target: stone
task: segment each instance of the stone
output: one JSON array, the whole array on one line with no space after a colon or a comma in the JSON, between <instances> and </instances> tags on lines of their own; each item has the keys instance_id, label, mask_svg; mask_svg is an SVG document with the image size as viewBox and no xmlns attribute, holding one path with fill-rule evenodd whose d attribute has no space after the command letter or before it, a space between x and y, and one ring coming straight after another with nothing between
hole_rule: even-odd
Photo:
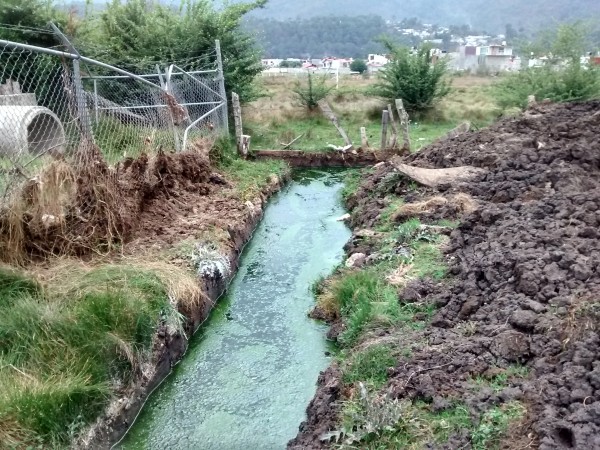
<instances>
[{"instance_id":1,"label":"stone","mask_svg":"<svg viewBox=\"0 0 600 450\"><path fill-rule=\"evenodd\" d=\"M366 262L367 256L363 253L353 253L346 261L345 266L348 268L358 268L364 266Z\"/></svg>"}]
</instances>

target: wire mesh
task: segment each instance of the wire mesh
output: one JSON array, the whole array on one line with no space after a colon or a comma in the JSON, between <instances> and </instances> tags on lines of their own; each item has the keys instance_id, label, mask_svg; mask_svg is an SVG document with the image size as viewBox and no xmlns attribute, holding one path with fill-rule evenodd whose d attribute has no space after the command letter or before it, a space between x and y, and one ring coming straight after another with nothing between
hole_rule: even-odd
<instances>
[{"instance_id":1,"label":"wire mesh","mask_svg":"<svg viewBox=\"0 0 600 450\"><path fill-rule=\"evenodd\" d=\"M15 185L34 176L44 164L57 158L68 160L75 153L83 140L95 143L110 164L124 157L135 157L142 153L152 153L158 151L177 151L187 148L198 139L227 132L227 103L215 52L173 64L166 62L138 67L136 76L127 76L98 63L81 64L79 59L47 54L13 43L0 45L0 197L5 200Z\"/></svg>"},{"instance_id":2,"label":"wire mesh","mask_svg":"<svg viewBox=\"0 0 600 450\"><path fill-rule=\"evenodd\" d=\"M0 194L5 197L14 180L30 178L47 159L59 157L69 152L78 145L81 133L77 121L77 108L73 80L72 61L23 49L0 45Z\"/></svg>"}]
</instances>

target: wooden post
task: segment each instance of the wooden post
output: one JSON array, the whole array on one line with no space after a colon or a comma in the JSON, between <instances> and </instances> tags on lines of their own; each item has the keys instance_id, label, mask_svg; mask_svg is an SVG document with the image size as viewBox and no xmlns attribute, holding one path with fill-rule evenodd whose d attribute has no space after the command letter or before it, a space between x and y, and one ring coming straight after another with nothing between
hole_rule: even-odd
<instances>
[{"instance_id":1,"label":"wooden post","mask_svg":"<svg viewBox=\"0 0 600 450\"><path fill-rule=\"evenodd\" d=\"M402 149L406 151L410 151L411 146L409 132L409 117L403 105L403 101L400 99L396 99L395 103L396 107L399 117L400 125L403 136L403 145Z\"/></svg>"},{"instance_id":2,"label":"wooden post","mask_svg":"<svg viewBox=\"0 0 600 450\"><path fill-rule=\"evenodd\" d=\"M236 145L237 149L239 155L245 158L247 155L247 147L244 146L243 131L241 109L238 93L232 92L232 103L235 126ZM243 151L246 150L246 153ZM249 144L249 138L248 141Z\"/></svg>"},{"instance_id":3,"label":"wooden post","mask_svg":"<svg viewBox=\"0 0 600 450\"><path fill-rule=\"evenodd\" d=\"M239 150L244 159L246 158L250 150L250 144L251 136L249 135L242 135L241 137L241 141L240 146L241 144L241 149Z\"/></svg>"},{"instance_id":4,"label":"wooden post","mask_svg":"<svg viewBox=\"0 0 600 450\"><path fill-rule=\"evenodd\" d=\"M324 115L329 119L340 134L345 143L345 146L352 150L353 145L351 141L344 130L339 124L337 118L331 109L328 103L324 99L317 102L319 106Z\"/></svg>"},{"instance_id":5,"label":"wooden post","mask_svg":"<svg viewBox=\"0 0 600 450\"><path fill-rule=\"evenodd\" d=\"M395 149L397 144L397 141L399 133L398 128L393 111L392 105L390 104L389 103L387 107L388 109L390 124L392 129L392 135L390 141L390 148Z\"/></svg>"},{"instance_id":6,"label":"wooden post","mask_svg":"<svg viewBox=\"0 0 600 450\"><path fill-rule=\"evenodd\" d=\"M369 148L369 146L366 129L365 127L361 127L360 129L361 141L361 146L363 150L365 150Z\"/></svg>"},{"instance_id":7,"label":"wooden post","mask_svg":"<svg viewBox=\"0 0 600 450\"><path fill-rule=\"evenodd\" d=\"M383 110L382 113L382 122L381 141L381 145L380 150L385 150L387 146L387 131L389 119L389 113L387 110Z\"/></svg>"}]
</instances>

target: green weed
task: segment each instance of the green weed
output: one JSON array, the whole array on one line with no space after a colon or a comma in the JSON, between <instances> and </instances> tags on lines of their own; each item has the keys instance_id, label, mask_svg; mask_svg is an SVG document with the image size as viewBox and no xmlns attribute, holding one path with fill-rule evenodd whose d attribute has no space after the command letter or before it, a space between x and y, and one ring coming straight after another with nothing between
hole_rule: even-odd
<instances>
[{"instance_id":1,"label":"green weed","mask_svg":"<svg viewBox=\"0 0 600 450\"><path fill-rule=\"evenodd\" d=\"M440 280L446 277L447 273L447 265L445 264L443 256L438 246L433 243L425 242L419 242L413 245L414 250L412 260L411 259L412 268L408 275L419 278L430 277L436 280Z\"/></svg>"},{"instance_id":2,"label":"green weed","mask_svg":"<svg viewBox=\"0 0 600 450\"><path fill-rule=\"evenodd\" d=\"M479 424L473 431L471 435L471 441L474 450L487 450L499 448L499 441L502 436L507 430L510 423L522 418L526 411L524 406L520 403L515 401L494 408L484 413Z\"/></svg>"},{"instance_id":3,"label":"green weed","mask_svg":"<svg viewBox=\"0 0 600 450\"><path fill-rule=\"evenodd\" d=\"M342 426L340 430L330 433L330 437L336 439L335 447L341 449L352 449L357 448L373 450L396 449L417 449L426 448L432 444L445 444L451 435L462 429L473 429L472 421L468 410L462 404L456 404L449 408L440 412L433 412L427 404L423 402L399 401L386 395L377 396L368 390L366 386L361 383L357 398L344 403L342 409Z\"/></svg>"}]
</instances>

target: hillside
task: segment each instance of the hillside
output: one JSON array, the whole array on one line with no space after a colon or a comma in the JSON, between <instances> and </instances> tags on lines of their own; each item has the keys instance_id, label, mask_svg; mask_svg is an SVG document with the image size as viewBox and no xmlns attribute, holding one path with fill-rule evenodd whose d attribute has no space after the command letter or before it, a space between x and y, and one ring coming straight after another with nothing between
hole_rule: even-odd
<instances>
[{"instance_id":1,"label":"hillside","mask_svg":"<svg viewBox=\"0 0 600 450\"><path fill-rule=\"evenodd\" d=\"M596 0L572 0L568 2L561 0L531 0L527 2L520 0L500 0L492 3L482 0L420 0L416 1L396 0L383 0L375 2L368 2L364 0L305 0L301 2L289 0L270 0L266 8L252 13L258 17L279 19L300 18L327 15L360 15L371 14L380 15L386 19L416 17L428 22L446 25L455 24L465 24L491 32L502 32L508 22L516 27L529 29L550 25L556 22L583 18L587 19L594 18L600 20L600 3Z\"/></svg>"}]
</instances>

